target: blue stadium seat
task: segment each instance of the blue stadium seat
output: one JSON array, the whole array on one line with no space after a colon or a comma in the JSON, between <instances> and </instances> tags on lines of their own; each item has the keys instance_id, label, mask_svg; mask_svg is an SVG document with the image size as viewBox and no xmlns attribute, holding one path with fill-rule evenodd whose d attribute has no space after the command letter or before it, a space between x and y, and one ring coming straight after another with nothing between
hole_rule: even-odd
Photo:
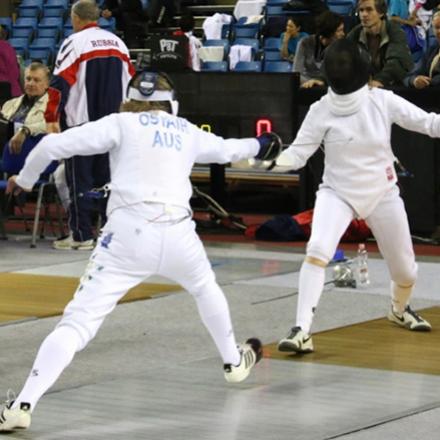
<instances>
[{"instance_id":1,"label":"blue stadium seat","mask_svg":"<svg viewBox=\"0 0 440 440\"><path fill-rule=\"evenodd\" d=\"M62 17L62 19L67 11L67 9L61 6L48 6L44 5L43 10L43 17Z\"/></svg>"},{"instance_id":2,"label":"blue stadium seat","mask_svg":"<svg viewBox=\"0 0 440 440\"><path fill-rule=\"evenodd\" d=\"M276 37L268 37L264 39L263 44L263 49L266 51L280 51L280 38Z\"/></svg>"},{"instance_id":3,"label":"blue stadium seat","mask_svg":"<svg viewBox=\"0 0 440 440\"><path fill-rule=\"evenodd\" d=\"M20 27L36 29L38 21L38 19L34 17L18 17L15 22L12 26L12 28L18 28Z\"/></svg>"},{"instance_id":4,"label":"blue stadium seat","mask_svg":"<svg viewBox=\"0 0 440 440\"><path fill-rule=\"evenodd\" d=\"M39 49L29 48L28 53L27 60L34 61L40 61L44 64L47 65L50 63L52 55L50 50L48 49Z\"/></svg>"},{"instance_id":5,"label":"blue stadium seat","mask_svg":"<svg viewBox=\"0 0 440 440\"><path fill-rule=\"evenodd\" d=\"M259 52L260 44L259 46L259 41L258 39L250 38L236 38L232 43L232 45L246 45L251 46L253 55L257 54Z\"/></svg>"},{"instance_id":6,"label":"blue stadium seat","mask_svg":"<svg viewBox=\"0 0 440 440\"><path fill-rule=\"evenodd\" d=\"M286 61L268 61L264 63L264 72L289 73L293 72L292 71L292 65L290 62Z\"/></svg>"},{"instance_id":7,"label":"blue stadium seat","mask_svg":"<svg viewBox=\"0 0 440 440\"><path fill-rule=\"evenodd\" d=\"M73 27L66 27L66 25L63 29L62 34L63 39L68 37L72 34L74 33Z\"/></svg>"},{"instance_id":8,"label":"blue stadium seat","mask_svg":"<svg viewBox=\"0 0 440 440\"><path fill-rule=\"evenodd\" d=\"M279 6L280 5L282 6L288 3L290 1L288 0L267 0L267 5L275 5Z\"/></svg>"},{"instance_id":9,"label":"blue stadium seat","mask_svg":"<svg viewBox=\"0 0 440 440\"><path fill-rule=\"evenodd\" d=\"M34 34L34 30L31 28L13 28L12 30L11 37L14 38L26 38L29 43L32 39Z\"/></svg>"},{"instance_id":10,"label":"blue stadium seat","mask_svg":"<svg viewBox=\"0 0 440 440\"><path fill-rule=\"evenodd\" d=\"M22 7L30 7L35 6L41 9L42 9L44 1L45 0L22 0L19 6Z\"/></svg>"},{"instance_id":11,"label":"blue stadium seat","mask_svg":"<svg viewBox=\"0 0 440 440\"><path fill-rule=\"evenodd\" d=\"M233 70L237 72L261 72L262 70L262 63L259 61L239 61Z\"/></svg>"},{"instance_id":12,"label":"blue stadium seat","mask_svg":"<svg viewBox=\"0 0 440 440\"><path fill-rule=\"evenodd\" d=\"M278 51L269 50L269 51L264 50L264 60L267 61L282 61L281 53L278 49Z\"/></svg>"},{"instance_id":13,"label":"blue stadium seat","mask_svg":"<svg viewBox=\"0 0 440 440\"><path fill-rule=\"evenodd\" d=\"M235 24L237 25L233 25L232 30L235 39L236 38L257 38L260 30L260 28L259 24L245 25L241 25Z\"/></svg>"},{"instance_id":14,"label":"blue stadium seat","mask_svg":"<svg viewBox=\"0 0 440 440\"><path fill-rule=\"evenodd\" d=\"M226 39L208 39L203 42L203 46L209 47L222 46L224 49L224 56L227 56L229 52L230 46L230 42Z\"/></svg>"},{"instance_id":15,"label":"blue stadium seat","mask_svg":"<svg viewBox=\"0 0 440 440\"><path fill-rule=\"evenodd\" d=\"M56 40L53 38L37 38L33 40L29 46L29 49L49 50L50 54L51 58L55 53Z\"/></svg>"},{"instance_id":16,"label":"blue stadium seat","mask_svg":"<svg viewBox=\"0 0 440 440\"><path fill-rule=\"evenodd\" d=\"M46 0L44 7L63 7L64 9L68 9L69 5L69 1L67 0Z\"/></svg>"},{"instance_id":17,"label":"blue stadium seat","mask_svg":"<svg viewBox=\"0 0 440 440\"><path fill-rule=\"evenodd\" d=\"M225 61L220 61L216 62L206 62L202 63L201 70L202 71L223 72L227 72L228 70L228 63Z\"/></svg>"},{"instance_id":18,"label":"blue stadium seat","mask_svg":"<svg viewBox=\"0 0 440 440\"><path fill-rule=\"evenodd\" d=\"M63 27L63 21L62 17L43 17L38 24L38 28L55 28L59 30Z\"/></svg>"},{"instance_id":19,"label":"blue stadium seat","mask_svg":"<svg viewBox=\"0 0 440 440\"><path fill-rule=\"evenodd\" d=\"M21 17L33 17L38 19L40 15L41 11L40 7L38 6L20 6L18 9L18 16Z\"/></svg>"},{"instance_id":20,"label":"blue stadium seat","mask_svg":"<svg viewBox=\"0 0 440 440\"><path fill-rule=\"evenodd\" d=\"M265 9L267 17L268 16L272 16L277 15L277 16L285 14L284 13L283 6L281 5L271 5L267 4Z\"/></svg>"},{"instance_id":21,"label":"blue stadium seat","mask_svg":"<svg viewBox=\"0 0 440 440\"><path fill-rule=\"evenodd\" d=\"M116 28L116 22L114 18L112 17L108 19L101 17L98 20L98 25L103 29L110 30L108 31L115 32Z\"/></svg>"},{"instance_id":22,"label":"blue stadium seat","mask_svg":"<svg viewBox=\"0 0 440 440\"><path fill-rule=\"evenodd\" d=\"M11 46L15 49L16 53L24 57L26 57L28 48L29 46L29 40L26 38L10 38L8 41Z\"/></svg>"},{"instance_id":23,"label":"blue stadium seat","mask_svg":"<svg viewBox=\"0 0 440 440\"><path fill-rule=\"evenodd\" d=\"M349 0L327 0L327 5L330 10L335 13L339 14L343 16L348 16L352 14L354 8L354 4L353 1Z\"/></svg>"},{"instance_id":24,"label":"blue stadium seat","mask_svg":"<svg viewBox=\"0 0 440 440\"><path fill-rule=\"evenodd\" d=\"M54 27L42 27L37 29L37 37L40 38L52 38L58 41L60 35L60 31L58 28Z\"/></svg>"}]
</instances>

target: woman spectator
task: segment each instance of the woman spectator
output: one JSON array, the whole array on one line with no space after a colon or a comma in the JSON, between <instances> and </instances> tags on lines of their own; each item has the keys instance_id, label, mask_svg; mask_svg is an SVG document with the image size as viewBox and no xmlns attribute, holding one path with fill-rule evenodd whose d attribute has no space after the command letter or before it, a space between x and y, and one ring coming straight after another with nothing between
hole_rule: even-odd
<instances>
[{"instance_id":1,"label":"woman spectator","mask_svg":"<svg viewBox=\"0 0 440 440\"><path fill-rule=\"evenodd\" d=\"M14 97L20 96L22 92L20 84L20 71L15 50L6 40L5 42L6 33L0 25L0 81L9 82L11 86L11 96Z\"/></svg>"},{"instance_id":2,"label":"woman spectator","mask_svg":"<svg viewBox=\"0 0 440 440\"><path fill-rule=\"evenodd\" d=\"M324 74L321 71L321 65L323 60L325 49L334 41L344 37L344 24L342 16L330 11L325 11L317 17L316 28L316 34L303 38L299 43L294 59L293 72L300 72L300 82L302 88L310 88L316 86L325 86Z\"/></svg>"},{"instance_id":3,"label":"woman spectator","mask_svg":"<svg viewBox=\"0 0 440 440\"><path fill-rule=\"evenodd\" d=\"M280 37L280 47L281 57L286 60L293 62L295 54L298 44L300 40L309 35L306 33L301 31L300 21L296 17L292 17L287 20L285 33L284 31Z\"/></svg>"}]
</instances>

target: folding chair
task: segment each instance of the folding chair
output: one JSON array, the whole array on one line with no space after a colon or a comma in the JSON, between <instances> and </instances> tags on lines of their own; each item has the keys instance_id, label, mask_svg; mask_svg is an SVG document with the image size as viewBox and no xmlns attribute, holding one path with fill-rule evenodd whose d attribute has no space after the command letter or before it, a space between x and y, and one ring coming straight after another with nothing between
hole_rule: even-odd
<instances>
[{"instance_id":1,"label":"folding chair","mask_svg":"<svg viewBox=\"0 0 440 440\"><path fill-rule=\"evenodd\" d=\"M64 236L64 230L61 217L60 206L56 194L56 189L51 176L59 164L54 160L41 175L39 179L34 186L32 193L37 195L35 211L33 218L33 223L31 243L30 247L35 249L42 209L44 214L41 224L40 231L40 238L44 238L44 232L46 223L52 224L51 218L49 214L49 204L54 201L55 203L60 231ZM23 144L21 153L15 155L10 153L9 144L5 145L3 150L2 165L4 173L11 175L19 172L23 167L27 156L44 135L39 135L27 138ZM4 179L0 181L0 190L6 190L7 180ZM27 225L27 219L22 208L21 214L25 224L25 229L28 230ZM52 199L48 196L53 195Z\"/></svg>"}]
</instances>

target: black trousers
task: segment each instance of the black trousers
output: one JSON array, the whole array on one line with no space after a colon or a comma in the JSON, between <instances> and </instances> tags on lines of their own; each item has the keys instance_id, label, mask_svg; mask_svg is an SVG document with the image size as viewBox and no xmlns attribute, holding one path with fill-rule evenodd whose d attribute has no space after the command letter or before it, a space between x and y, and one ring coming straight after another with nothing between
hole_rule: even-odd
<instances>
[{"instance_id":1,"label":"black trousers","mask_svg":"<svg viewBox=\"0 0 440 440\"><path fill-rule=\"evenodd\" d=\"M92 216L97 210L101 216L102 226L106 221L106 205L107 199L95 200L86 197L86 193L93 188L100 187L110 182L110 174L108 153L99 155L87 156L75 156L65 161L66 178L69 189L71 201L69 209L69 226L75 241L86 241L94 238L92 223Z\"/></svg>"}]
</instances>

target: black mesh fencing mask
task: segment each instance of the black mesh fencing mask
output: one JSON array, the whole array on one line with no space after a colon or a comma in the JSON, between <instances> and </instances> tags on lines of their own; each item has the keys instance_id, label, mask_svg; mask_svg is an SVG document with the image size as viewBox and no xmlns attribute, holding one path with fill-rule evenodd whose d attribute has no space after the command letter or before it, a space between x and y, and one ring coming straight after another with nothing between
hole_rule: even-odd
<instances>
[{"instance_id":1,"label":"black mesh fencing mask","mask_svg":"<svg viewBox=\"0 0 440 440\"><path fill-rule=\"evenodd\" d=\"M326 49L324 59L324 73L328 84L334 93L342 95L351 93L361 88L368 82L370 73L370 57L368 53L360 48L356 43L350 40L344 38L335 41Z\"/></svg>"}]
</instances>

